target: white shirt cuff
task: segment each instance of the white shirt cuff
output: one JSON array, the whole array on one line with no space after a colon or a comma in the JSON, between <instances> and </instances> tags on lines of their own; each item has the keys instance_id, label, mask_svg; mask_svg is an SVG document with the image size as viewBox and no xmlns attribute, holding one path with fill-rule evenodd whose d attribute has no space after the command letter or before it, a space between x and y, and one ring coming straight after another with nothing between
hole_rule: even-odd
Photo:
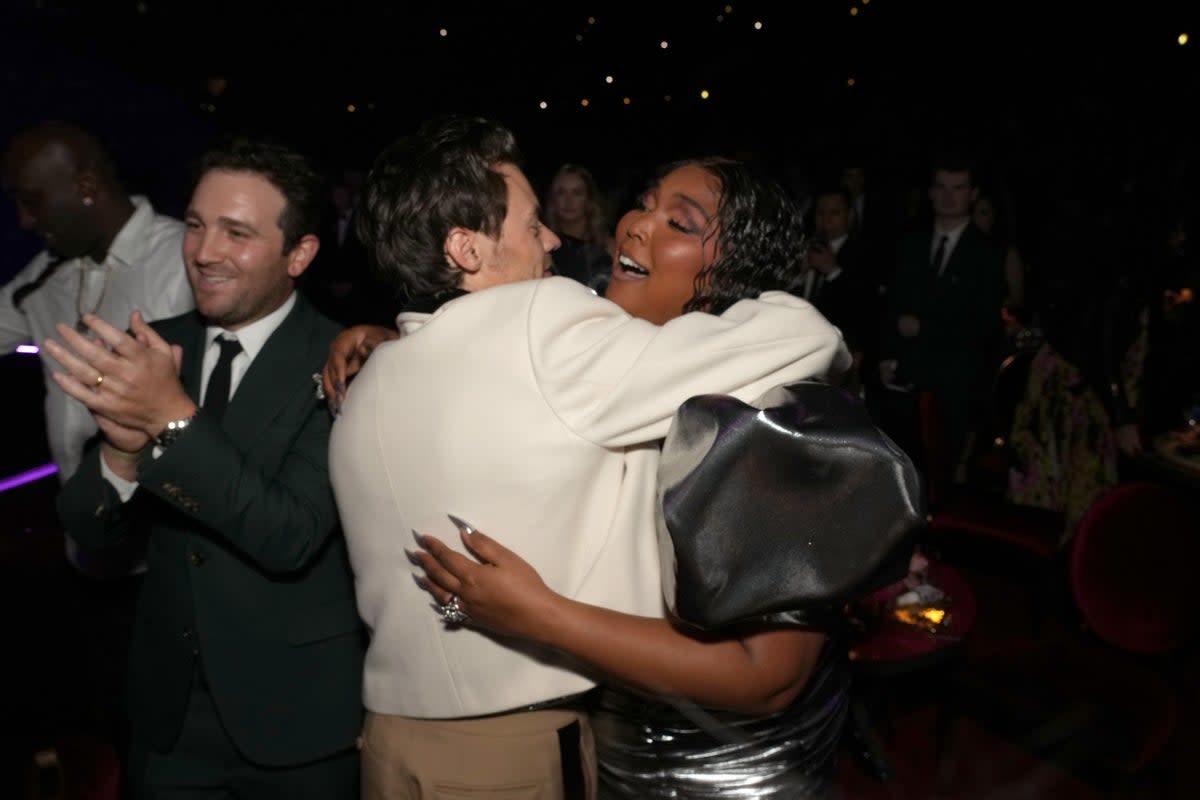
<instances>
[{"instance_id":1,"label":"white shirt cuff","mask_svg":"<svg viewBox=\"0 0 1200 800\"><path fill-rule=\"evenodd\" d=\"M99 456L101 473L102 477L110 483L116 491L122 503L127 502L131 498L138 486L136 482L128 481L116 474L108 465L102 454Z\"/></svg>"}]
</instances>

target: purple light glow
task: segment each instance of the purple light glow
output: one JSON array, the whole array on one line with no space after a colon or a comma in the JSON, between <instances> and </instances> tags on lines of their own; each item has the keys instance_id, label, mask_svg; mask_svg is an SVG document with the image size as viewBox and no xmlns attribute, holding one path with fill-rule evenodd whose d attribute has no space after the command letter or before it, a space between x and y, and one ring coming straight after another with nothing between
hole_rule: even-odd
<instances>
[{"instance_id":1,"label":"purple light glow","mask_svg":"<svg viewBox=\"0 0 1200 800\"><path fill-rule=\"evenodd\" d=\"M38 354L40 351L38 346L34 345L18 345L15 352L21 354Z\"/></svg>"},{"instance_id":2,"label":"purple light glow","mask_svg":"<svg viewBox=\"0 0 1200 800\"><path fill-rule=\"evenodd\" d=\"M50 463L7 478L0 479L0 492L4 492L41 479L57 473L58 469L55 464Z\"/></svg>"}]
</instances>

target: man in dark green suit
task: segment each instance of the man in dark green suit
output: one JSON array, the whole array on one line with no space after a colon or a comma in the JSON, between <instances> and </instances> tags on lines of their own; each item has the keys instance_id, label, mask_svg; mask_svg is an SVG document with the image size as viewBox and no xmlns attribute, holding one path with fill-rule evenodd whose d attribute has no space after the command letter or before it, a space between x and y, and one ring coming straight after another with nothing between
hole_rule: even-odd
<instances>
[{"instance_id":1,"label":"man in dark green suit","mask_svg":"<svg viewBox=\"0 0 1200 800\"><path fill-rule=\"evenodd\" d=\"M314 311L293 286L317 252L317 176L304 158L284 147L238 139L205 155L187 213L183 257L196 302L196 312L149 325L134 311L128 334L88 316L95 342L59 325L61 343L48 339L45 351L68 369L57 382L93 412L103 436L59 496L59 511L71 534L86 546L106 547L138 534L149 535L147 570L136 621L126 691L133 730L129 782L140 797L354 798L358 791L356 739L361 727L361 676L365 640L326 468L330 417L312 382L339 327Z\"/></svg>"}]
</instances>

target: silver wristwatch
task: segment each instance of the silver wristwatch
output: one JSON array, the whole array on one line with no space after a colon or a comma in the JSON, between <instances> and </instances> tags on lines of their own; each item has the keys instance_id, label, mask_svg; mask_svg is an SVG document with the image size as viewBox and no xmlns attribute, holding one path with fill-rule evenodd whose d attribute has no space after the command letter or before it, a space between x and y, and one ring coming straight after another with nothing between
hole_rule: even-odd
<instances>
[{"instance_id":1,"label":"silver wristwatch","mask_svg":"<svg viewBox=\"0 0 1200 800\"><path fill-rule=\"evenodd\" d=\"M194 414L190 417L172 421L167 423L166 427L155 437L155 443L160 447L165 449L175 442L186 429L191 425L194 420L196 415Z\"/></svg>"}]
</instances>

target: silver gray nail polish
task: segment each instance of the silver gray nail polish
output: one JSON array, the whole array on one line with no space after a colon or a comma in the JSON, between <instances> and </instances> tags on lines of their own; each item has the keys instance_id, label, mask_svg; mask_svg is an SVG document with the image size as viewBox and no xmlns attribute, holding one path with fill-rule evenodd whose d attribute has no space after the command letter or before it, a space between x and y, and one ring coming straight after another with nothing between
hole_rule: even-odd
<instances>
[{"instance_id":1,"label":"silver gray nail polish","mask_svg":"<svg viewBox=\"0 0 1200 800\"><path fill-rule=\"evenodd\" d=\"M470 524L451 514L446 514L452 523L469 535L476 532L474 528Z\"/></svg>"}]
</instances>

